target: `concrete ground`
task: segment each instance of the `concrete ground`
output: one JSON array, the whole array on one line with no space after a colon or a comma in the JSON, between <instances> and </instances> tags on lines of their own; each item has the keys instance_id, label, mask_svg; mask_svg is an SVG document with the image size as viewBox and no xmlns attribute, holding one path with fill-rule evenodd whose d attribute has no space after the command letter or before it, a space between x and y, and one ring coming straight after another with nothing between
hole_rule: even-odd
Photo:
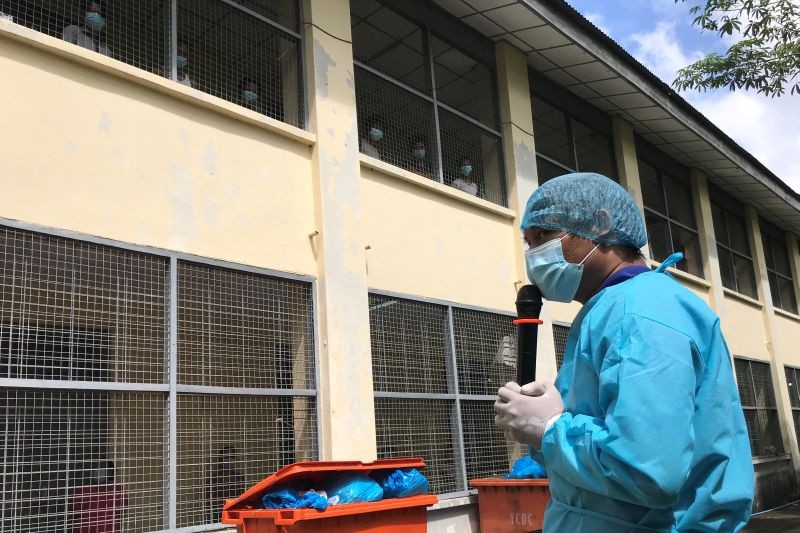
<instances>
[{"instance_id":1,"label":"concrete ground","mask_svg":"<svg viewBox=\"0 0 800 533\"><path fill-rule=\"evenodd\" d=\"M758 515L753 517L748 524L742 531L742 533L800 533L800 502L795 504L773 511Z\"/></svg>"}]
</instances>

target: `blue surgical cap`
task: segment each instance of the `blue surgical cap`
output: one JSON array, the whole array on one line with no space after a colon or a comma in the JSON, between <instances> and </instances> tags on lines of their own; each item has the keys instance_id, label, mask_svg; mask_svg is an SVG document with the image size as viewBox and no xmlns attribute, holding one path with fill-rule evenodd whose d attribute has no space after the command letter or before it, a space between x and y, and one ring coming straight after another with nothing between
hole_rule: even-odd
<instances>
[{"instance_id":1,"label":"blue surgical cap","mask_svg":"<svg viewBox=\"0 0 800 533\"><path fill-rule=\"evenodd\" d=\"M618 184L605 176L595 173L571 173L551 179L539 187L528 200L522 219L521 229L537 228L567 232L603 244L625 245L637 249L641 248L647 241L646 232L640 211L632 196Z\"/></svg>"}]
</instances>

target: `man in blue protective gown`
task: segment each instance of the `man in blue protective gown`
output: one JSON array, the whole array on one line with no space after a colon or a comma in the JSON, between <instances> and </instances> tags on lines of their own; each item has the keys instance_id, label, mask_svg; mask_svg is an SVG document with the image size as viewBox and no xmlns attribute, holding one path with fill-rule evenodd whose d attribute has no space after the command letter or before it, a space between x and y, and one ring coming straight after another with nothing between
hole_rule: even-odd
<instances>
[{"instance_id":1,"label":"man in blue protective gown","mask_svg":"<svg viewBox=\"0 0 800 533\"><path fill-rule=\"evenodd\" d=\"M716 315L705 303L663 271L681 259L680 253L670 257L655 272L647 268L639 250L648 241L640 212L632 197L618 184L599 174L579 173L554 178L538 188L528 201L522 220L528 276L547 300L584 304L570 328L562 367L554 384L542 382L504 385L495 404L496 424L517 441L529 445L549 473L551 498L544 517L544 532L731 532L740 530L749 520L754 488L754 475L747 431L726 345Z\"/></svg>"}]
</instances>

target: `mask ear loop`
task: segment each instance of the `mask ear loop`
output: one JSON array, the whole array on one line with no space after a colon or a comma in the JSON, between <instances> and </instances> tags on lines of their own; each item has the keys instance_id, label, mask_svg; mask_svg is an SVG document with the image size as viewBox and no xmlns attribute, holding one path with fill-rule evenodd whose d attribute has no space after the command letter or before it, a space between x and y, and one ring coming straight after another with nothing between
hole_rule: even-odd
<instances>
[{"instance_id":1,"label":"mask ear loop","mask_svg":"<svg viewBox=\"0 0 800 533\"><path fill-rule=\"evenodd\" d=\"M601 244L602 243L598 243L587 255L578 265L579 266L583 265L586 260L598 249Z\"/></svg>"}]
</instances>

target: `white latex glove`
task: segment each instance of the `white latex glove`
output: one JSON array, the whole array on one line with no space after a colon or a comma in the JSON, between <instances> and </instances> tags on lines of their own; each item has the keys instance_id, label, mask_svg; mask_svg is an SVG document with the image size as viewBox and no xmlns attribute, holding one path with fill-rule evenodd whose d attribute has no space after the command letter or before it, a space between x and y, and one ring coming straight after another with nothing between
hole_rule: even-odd
<instances>
[{"instance_id":1,"label":"white latex glove","mask_svg":"<svg viewBox=\"0 0 800 533\"><path fill-rule=\"evenodd\" d=\"M495 402L494 407L496 413L495 424L506 432L510 437L518 442L531 446L539 451L545 430L564 412L564 405L560 394L551 382L532 382L522 387L512 382L499 389L498 393L499 399Z\"/></svg>"}]
</instances>

